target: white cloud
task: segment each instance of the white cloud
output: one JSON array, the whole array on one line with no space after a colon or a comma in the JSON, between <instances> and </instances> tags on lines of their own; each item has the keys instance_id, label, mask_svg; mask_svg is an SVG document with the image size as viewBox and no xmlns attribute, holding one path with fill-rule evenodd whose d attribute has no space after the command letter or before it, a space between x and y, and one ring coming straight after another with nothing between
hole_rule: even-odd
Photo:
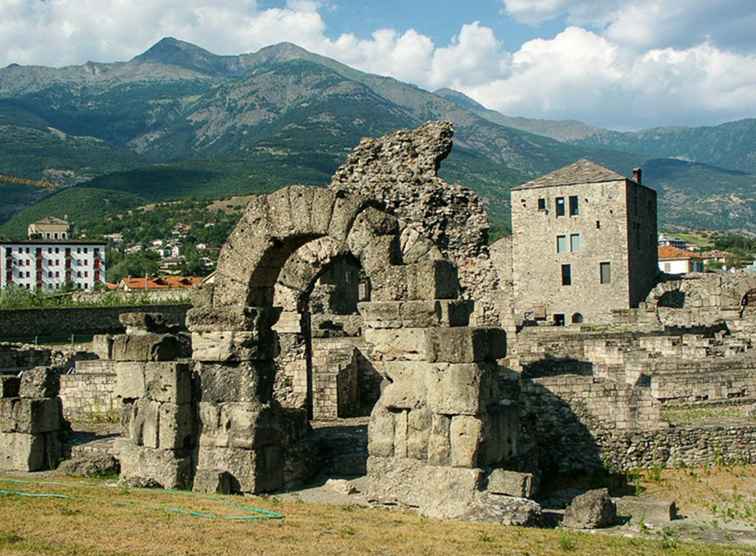
<instances>
[{"instance_id":1,"label":"white cloud","mask_svg":"<svg viewBox=\"0 0 756 556\"><path fill-rule=\"evenodd\" d=\"M521 20L535 22L563 16L574 23L554 37L531 40L513 52L506 51L492 29L476 21L462 26L450 43L442 46L415 30L379 29L364 38L350 33L329 37L323 14L335 9L333 0L288 0L282 8L263 9L253 0L95 0L0 0L0 66L10 63L57 65L130 59L164 36L174 36L219 53L249 52L285 40L369 72L392 76L427 88L452 87L466 93L487 106L512 115L548 118L577 118L599 125L629 128L657 125L709 123L753 115L756 110L756 57L747 47L751 28L756 28L751 0L686 0L683 12L680 0L503 0L508 12ZM715 3L721 10L705 9Z\"/></svg>"},{"instance_id":2,"label":"white cloud","mask_svg":"<svg viewBox=\"0 0 756 556\"><path fill-rule=\"evenodd\" d=\"M702 124L748 116L756 112L756 55L727 52L707 42L688 49L652 49L640 54L621 47L603 36L575 27L571 27L550 40L537 39L524 44L513 56L511 77L463 89L468 94L483 103L504 113L545 118L576 118L611 127L634 128L662 125Z\"/></svg>"},{"instance_id":3,"label":"white cloud","mask_svg":"<svg viewBox=\"0 0 756 556\"><path fill-rule=\"evenodd\" d=\"M536 24L562 17L572 24L586 26L603 34L622 45L640 48L662 48L671 46L685 48L696 45L708 40L720 46L747 50L756 48L756 11L753 0L502 0L505 11L518 21L530 24Z\"/></svg>"}]
</instances>

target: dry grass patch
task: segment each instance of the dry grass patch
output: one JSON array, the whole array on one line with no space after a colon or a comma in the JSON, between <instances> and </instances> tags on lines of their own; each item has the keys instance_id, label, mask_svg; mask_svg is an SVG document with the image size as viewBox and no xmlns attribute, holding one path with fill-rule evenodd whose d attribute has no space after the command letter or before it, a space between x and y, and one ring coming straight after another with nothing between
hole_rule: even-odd
<instances>
[{"instance_id":1,"label":"dry grass patch","mask_svg":"<svg viewBox=\"0 0 756 556\"><path fill-rule=\"evenodd\" d=\"M349 506L343 507L279 501L275 498L200 496L189 493L139 490L108 486L105 482L62 479L52 483L16 483L0 480L0 489L61 495L68 498L53 498L6 495L0 497L0 554L113 555L137 554L141 555L258 554L274 555L317 554L339 555L354 554L482 554L555 555L567 553L586 555L643 555L659 553L681 555L732 555L749 553L742 549L681 543L674 548L663 549L661 540L649 540L551 530L526 529L493 525L428 520L413 513ZM244 513L238 504L248 504L285 515L281 520L235 521L227 519ZM172 512L176 508L215 515L215 520Z\"/></svg>"},{"instance_id":2,"label":"dry grass patch","mask_svg":"<svg viewBox=\"0 0 756 556\"><path fill-rule=\"evenodd\" d=\"M674 499L683 514L699 515L703 513L709 513L713 516L724 521L740 521L756 528L756 465L717 465L694 468L644 470L640 475L640 485L646 494L663 499Z\"/></svg>"}]
</instances>

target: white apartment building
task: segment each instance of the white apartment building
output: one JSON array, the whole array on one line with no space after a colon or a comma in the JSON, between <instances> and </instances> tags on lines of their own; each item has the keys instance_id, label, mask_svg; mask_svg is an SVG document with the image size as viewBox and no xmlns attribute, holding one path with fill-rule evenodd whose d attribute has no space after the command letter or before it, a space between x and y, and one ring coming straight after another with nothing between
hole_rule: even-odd
<instances>
[{"instance_id":1,"label":"white apartment building","mask_svg":"<svg viewBox=\"0 0 756 556\"><path fill-rule=\"evenodd\" d=\"M106 243L75 240L51 241L33 240L0 242L0 287L18 286L31 290L53 291L63 289L68 283L74 288L84 290L93 290L95 286L106 282Z\"/></svg>"}]
</instances>

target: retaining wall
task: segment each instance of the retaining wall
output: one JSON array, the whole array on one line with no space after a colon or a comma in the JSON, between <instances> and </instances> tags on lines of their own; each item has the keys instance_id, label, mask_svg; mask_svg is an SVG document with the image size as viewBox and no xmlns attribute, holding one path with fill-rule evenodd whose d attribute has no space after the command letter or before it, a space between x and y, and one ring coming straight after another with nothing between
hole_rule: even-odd
<instances>
[{"instance_id":1,"label":"retaining wall","mask_svg":"<svg viewBox=\"0 0 756 556\"><path fill-rule=\"evenodd\" d=\"M123 313L162 313L168 316L170 320L183 325L190 305L146 305L140 306L84 307L46 308L0 310L0 341L32 341L37 337L44 339L50 338L63 340L78 335L113 334L124 333L126 329L119 323L119 316Z\"/></svg>"}]
</instances>

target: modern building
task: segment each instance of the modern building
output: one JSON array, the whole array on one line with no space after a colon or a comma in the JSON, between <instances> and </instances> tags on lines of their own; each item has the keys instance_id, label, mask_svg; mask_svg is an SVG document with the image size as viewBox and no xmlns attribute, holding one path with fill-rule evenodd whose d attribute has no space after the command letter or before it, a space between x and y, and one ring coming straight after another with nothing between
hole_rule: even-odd
<instances>
[{"instance_id":1,"label":"modern building","mask_svg":"<svg viewBox=\"0 0 756 556\"><path fill-rule=\"evenodd\" d=\"M588 160L579 161L513 189L511 194L513 235L512 253L515 317L524 320L547 320L559 325L610 321L612 311L637 307L654 287L658 271L657 250L657 198L655 190L641 184L641 171L636 169L632 180Z\"/></svg>"},{"instance_id":2,"label":"modern building","mask_svg":"<svg viewBox=\"0 0 756 556\"><path fill-rule=\"evenodd\" d=\"M38 221L29 225L27 229L29 239L58 240L68 240L71 234L71 228L69 223L65 220L54 217L46 217Z\"/></svg>"},{"instance_id":3,"label":"modern building","mask_svg":"<svg viewBox=\"0 0 756 556\"><path fill-rule=\"evenodd\" d=\"M106 283L106 243L72 240L41 240L30 239L22 241L0 241L0 288L16 286L32 290L52 291L64 289L68 286L82 290L93 290L97 285Z\"/></svg>"},{"instance_id":4,"label":"modern building","mask_svg":"<svg viewBox=\"0 0 756 556\"><path fill-rule=\"evenodd\" d=\"M694 272L704 272L704 259L698 254L669 245L658 247L658 260L659 270L667 274L678 275Z\"/></svg>"}]
</instances>

